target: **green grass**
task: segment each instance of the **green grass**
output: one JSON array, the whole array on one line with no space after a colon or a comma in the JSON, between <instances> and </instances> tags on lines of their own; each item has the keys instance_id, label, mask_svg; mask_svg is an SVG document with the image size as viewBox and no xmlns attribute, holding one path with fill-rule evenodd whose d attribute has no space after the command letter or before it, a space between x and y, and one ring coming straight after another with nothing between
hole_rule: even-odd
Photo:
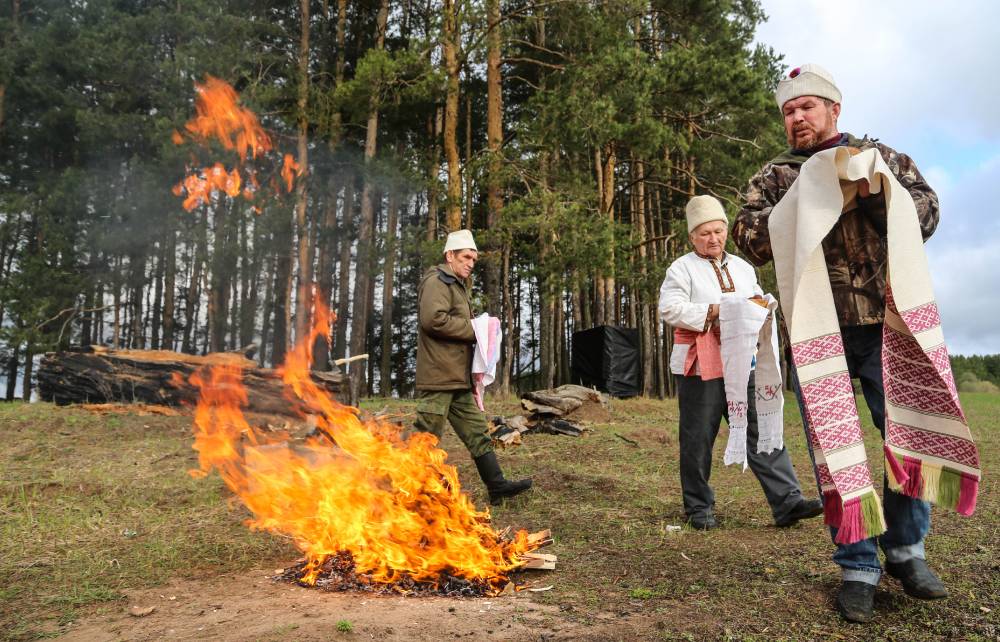
<instances>
[{"instance_id":1,"label":"green grass","mask_svg":"<svg viewBox=\"0 0 1000 642\"><path fill-rule=\"evenodd\" d=\"M68 407L0 403L0 475L0 585L4 594L0 614L0 639L31 638L40 632L39 625L47 621L68 622L78 617L78 608L121 599L123 589L154 586L171 578L240 569L250 564L288 558L293 552L286 543L266 534L252 533L242 523L249 514L227 504L228 494L216 476L196 481L186 471L197 466L190 442L189 417L98 416Z\"/></svg>"},{"instance_id":2,"label":"green grass","mask_svg":"<svg viewBox=\"0 0 1000 642\"><path fill-rule=\"evenodd\" d=\"M1000 606L1000 501L992 472L1000 461L1000 396L969 393L961 397L981 450L985 474L976 515L969 519L935 508L927 556L953 592L947 602L925 603L907 599L894 581L885 580L876 597L877 619L864 628L843 625L831 608L839 577L828 535L817 520L784 531L771 527L769 511L754 475L720 465L725 432L720 435L713 478L722 529L705 533L668 528L683 524L677 461L676 405L672 401L613 400L612 420L577 438L547 435L526 435L523 445L498 454L508 477L533 476L536 489L492 511L497 527L552 528L558 571L522 573L516 580L556 585L554 590L533 594L531 598L560 607L558 617L587 625L606 613L639 615L648 623L648 639L809 640L819 638L862 640L998 639ZM233 503L216 475L196 480L186 473L196 466L187 417L97 416L74 408L0 403L0 640L43 638L58 626L123 598L123 590L155 586L172 579L280 565L297 554L284 540L245 528L246 511ZM794 399L786 403L786 441L807 494L816 495ZM443 442L466 488L481 506L486 494L461 443L448 431ZM412 413L414 402L373 399L364 404L371 410ZM515 401L490 402L489 412L509 414L516 410ZM876 430L868 427L867 440L871 454L881 446Z\"/></svg>"}]
</instances>

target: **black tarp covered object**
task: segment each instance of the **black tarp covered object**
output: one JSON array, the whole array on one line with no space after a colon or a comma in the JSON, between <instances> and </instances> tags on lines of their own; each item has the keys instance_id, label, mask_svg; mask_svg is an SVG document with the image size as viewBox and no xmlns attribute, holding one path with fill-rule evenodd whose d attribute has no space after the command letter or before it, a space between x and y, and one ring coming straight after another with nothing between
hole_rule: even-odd
<instances>
[{"instance_id":1,"label":"black tarp covered object","mask_svg":"<svg viewBox=\"0 0 1000 642\"><path fill-rule=\"evenodd\" d=\"M573 333L572 342L571 363L574 379L582 385L594 387L616 397L630 397L639 395L641 391L641 363L639 333L638 329L604 325Z\"/></svg>"}]
</instances>

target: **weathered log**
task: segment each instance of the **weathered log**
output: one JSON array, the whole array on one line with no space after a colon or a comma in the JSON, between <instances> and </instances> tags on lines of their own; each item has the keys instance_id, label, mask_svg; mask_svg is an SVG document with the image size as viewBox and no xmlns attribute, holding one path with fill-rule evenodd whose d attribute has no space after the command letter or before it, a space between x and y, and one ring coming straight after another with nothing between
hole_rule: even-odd
<instances>
[{"instance_id":1,"label":"weathered log","mask_svg":"<svg viewBox=\"0 0 1000 642\"><path fill-rule=\"evenodd\" d=\"M540 405L558 409L563 414L567 414L583 405L583 401L579 399L569 396L562 396L558 394L552 394L556 391L550 391L545 390L539 391L528 392L523 395L523 399L528 400Z\"/></svg>"},{"instance_id":2,"label":"weathered log","mask_svg":"<svg viewBox=\"0 0 1000 642\"><path fill-rule=\"evenodd\" d=\"M241 368L249 404L244 410L253 413L299 417L304 407L286 388L275 370L255 367L256 363L236 353L217 353L201 356L165 351L125 350L114 351L98 347L88 351L47 353L42 360L37 374L39 394L42 400L62 405L74 403L144 403L170 406L195 405L199 391L187 382L192 374L204 366L229 365ZM344 388L342 373L311 372L312 380L339 399Z\"/></svg>"},{"instance_id":3,"label":"weathered log","mask_svg":"<svg viewBox=\"0 0 1000 642\"><path fill-rule=\"evenodd\" d=\"M544 416L561 416L566 413L558 408L534 402L526 398L521 398L521 404L522 408L531 415Z\"/></svg>"}]
</instances>

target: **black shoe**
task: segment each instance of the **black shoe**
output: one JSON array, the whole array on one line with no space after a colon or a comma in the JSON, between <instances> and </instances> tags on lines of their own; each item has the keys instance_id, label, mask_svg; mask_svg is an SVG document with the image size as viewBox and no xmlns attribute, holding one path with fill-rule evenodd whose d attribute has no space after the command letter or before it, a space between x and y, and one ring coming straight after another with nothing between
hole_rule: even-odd
<instances>
[{"instance_id":1,"label":"black shoe","mask_svg":"<svg viewBox=\"0 0 1000 642\"><path fill-rule=\"evenodd\" d=\"M718 528L718 524L713 515L708 515L701 517L693 517L688 520L688 524L695 530L705 531Z\"/></svg>"},{"instance_id":2,"label":"black shoe","mask_svg":"<svg viewBox=\"0 0 1000 642\"><path fill-rule=\"evenodd\" d=\"M532 479L513 481L505 479L494 452L490 451L482 456L473 458L480 476L487 488L491 505L498 505L505 499L524 492L532 487Z\"/></svg>"},{"instance_id":3,"label":"black shoe","mask_svg":"<svg viewBox=\"0 0 1000 642\"><path fill-rule=\"evenodd\" d=\"M854 581L844 581L841 586L836 599L837 610L846 621L857 623L868 622L873 616L873 604L876 585Z\"/></svg>"},{"instance_id":4,"label":"black shoe","mask_svg":"<svg viewBox=\"0 0 1000 642\"><path fill-rule=\"evenodd\" d=\"M819 516L823 511L823 503L818 499L812 499L808 500L803 498L796 504L786 516L779 520L775 520L775 526L781 528L787 528L792 526L801 520Z\"/></svg>"},{"instance_id":5,"label":"black shoe","mask_svg":"<svg viewBox=\"0 0 1000 642\"><path fill-rule=\"evenodd\" d=\"M900 581L906 594L915 598L929 600L946 598L949 594L948 590L923 559L912 558L904 562L898 563L886 562L886 569L887 573Z\"/></svg>"}]
</instances>

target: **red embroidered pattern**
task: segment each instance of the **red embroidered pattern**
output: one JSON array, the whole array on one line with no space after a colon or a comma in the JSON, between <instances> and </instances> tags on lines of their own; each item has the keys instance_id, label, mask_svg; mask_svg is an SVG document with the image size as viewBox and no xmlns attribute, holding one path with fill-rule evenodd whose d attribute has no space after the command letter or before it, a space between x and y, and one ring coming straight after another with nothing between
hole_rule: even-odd
<instances>
[{"instance_id":1,"label":"red embroidered pattern","mask_svg":"<svg viewBox=\"0 0 1000 642\"><path fill-rule=\"evenodd\" d=\"M862 462L852 466L831 472L838 491L842 496L853 491L870 486L873 484L867 462Z\"/></svg>"},{"instance_id":2,"label":"red embroidered pattern","mask_svg":"<svg viewBox=\"0 0 1000 642\"><path fill-rule=\"evenodd\" d=\"M728 264L722 265L722 271L720 269L714 260L710 261L710 262L715 272L722 292L727 293L735 292L735 283L728 269ZM724 277L728 278L728 286L725 281L722 272L726 272Z\"/></svg>"},{"instance_id":3,"label":"red embroidered pattern","mask_svg":"<svg viewBox=\"0 0 1000 642\"><path fill-rule=\"evenodd\" d=\"M976 447L974 443L959 437L928 431L887 419L886 423L887 439L893 444L905 449L954 461L974 468L978 467L978 456Z\"/></svg>"},{"instance_id":4,"label":"red embroidered pattern","mask_svg":"<svg viewBox=\"0 0 1000 642\"><path fill-rule=\"evenodd\" d=\"M797 367L801 367L828 358L843 355L844 351L843 341L840 333L838 332L801 342L792 346L793 359Z\"/></svg>"},{"instance_id":5,"label":"red embroidered pattern","mask_svg":"<svg viewBox=\"0 0 1000 642\"><path fill-rule=\"evenodd\" d=\"M931 302L912 309L901 312L900 315L911 332L915 334L941 325L941 321L938 308L935 302Z\"/></svg>"}]
</instances>

